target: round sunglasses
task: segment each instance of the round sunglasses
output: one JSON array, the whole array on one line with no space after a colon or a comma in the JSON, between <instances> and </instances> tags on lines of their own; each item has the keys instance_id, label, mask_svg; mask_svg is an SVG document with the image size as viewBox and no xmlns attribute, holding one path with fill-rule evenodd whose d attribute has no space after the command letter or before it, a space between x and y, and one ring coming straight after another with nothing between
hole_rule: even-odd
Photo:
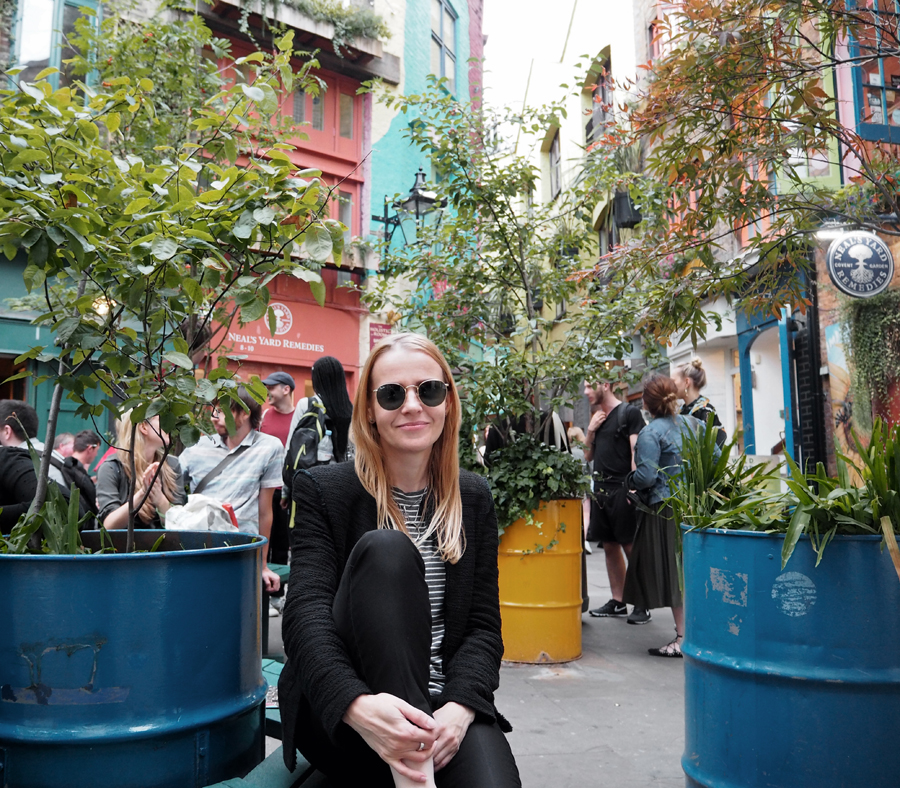
<instances>
[{"instance_id":1,"label":"round sunglasses","mask_svg":"<svg viewBox=\"0 0 900 788\"><path fill-rule=\"evenodd\" d=\"M392 411L402 407L406 399L407 391L411 388L415 389L420 402L427 407L436 407L444 402L450 385L440 380L426 380L416 385L404 386L394 383L383 384L374 390L378 404L385 410Z\"/></svg>"}]
</instances>

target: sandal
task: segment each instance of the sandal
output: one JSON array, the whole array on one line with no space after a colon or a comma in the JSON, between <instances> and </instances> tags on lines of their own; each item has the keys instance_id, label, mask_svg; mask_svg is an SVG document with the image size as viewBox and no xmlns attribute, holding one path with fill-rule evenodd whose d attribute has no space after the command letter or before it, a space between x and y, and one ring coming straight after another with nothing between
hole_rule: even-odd
<instances>
[{"instance_id":1,"label":"sandal","mask_svg":"<svg viewBox=\"0 0 900 788\"><path fill-rule=\"evenodd\" d=\"M681 641L684 635L677 635L675 639L666 645L660 648L654 648L648 649L648 653L653 656L672 658L683 658L681 647Z\"/></svg>"}]
</instances>

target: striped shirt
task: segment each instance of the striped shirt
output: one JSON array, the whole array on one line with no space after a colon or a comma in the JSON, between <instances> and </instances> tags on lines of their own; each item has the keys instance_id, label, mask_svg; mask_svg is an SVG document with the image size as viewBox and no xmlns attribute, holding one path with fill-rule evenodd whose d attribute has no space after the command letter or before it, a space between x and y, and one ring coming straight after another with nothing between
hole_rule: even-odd
<instances>
[{"instance_id":1,"label":"striped shirt","mask_svg":"<svg viewBox=\"0 0 900 788\"><path fill-rule=\"evenodd\" d=\"M223 503L228 503L234 508L240 532L259 534L259 501L261 490L281 487L284 450L279 439L252 429L239 445L249 447L204 488L203 494ZM186 449L179 458L185 482L192 493L202 480L227 456L235 452L240 447L229 448L218 434L202 437L198 443Z\"/></svg>"},{"instance_id":2,"label":"striped shirt","mask_svg":"<svg viewBox=\"0 0 900 788\"><path fill-rule=\"evenodd\" d=\"M446 581L446 570L437 548L437 535L433 534L423 542L422 537L426 532L428 524L424 518L424 500L428 489L410 493L406 493L396 488L391 488L394 498L404 516L406 526L425 563L425 578L428 589L432 623L432 636L430 664L429 693L438 694L442 692L445 684L445 677L442 672L442 658L441 653L444 636L444 601Z\"/></svg>"}]
</instances>

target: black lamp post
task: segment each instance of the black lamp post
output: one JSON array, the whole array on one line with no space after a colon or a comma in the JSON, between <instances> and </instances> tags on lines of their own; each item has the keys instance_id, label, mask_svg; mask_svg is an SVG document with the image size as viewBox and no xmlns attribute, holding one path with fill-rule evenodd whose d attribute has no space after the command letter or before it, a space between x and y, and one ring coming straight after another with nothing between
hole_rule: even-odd
<instances>
[{"instance_id":1,"label":"black lamp post","mask_svg":"<svg viewBox=\"0 0 900 788\"><path fill-rule=\"evenodd\" d=\"M416 174L413 186L408 194L391 204L386 198L383 216L372 215L372 220L384 223L387 246L390 245L395 230L399 227L404 239L404 245L411 244L404 227L404 221L414 220L414 239L411 243L416 243L415 236L428 215L440 210L446 205L446 200L438 200L436 193L425 188L426 180L425 174L421 167ZM389 215L389 207L393 208L395 212L394 216Z\"/></svg>"}]
</instances>

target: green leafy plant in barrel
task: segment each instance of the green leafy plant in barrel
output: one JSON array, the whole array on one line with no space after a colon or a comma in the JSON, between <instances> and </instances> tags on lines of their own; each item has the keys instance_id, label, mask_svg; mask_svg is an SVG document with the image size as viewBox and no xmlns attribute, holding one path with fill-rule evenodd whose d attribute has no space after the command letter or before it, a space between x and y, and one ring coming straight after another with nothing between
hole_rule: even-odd
<instances>
[{"instance_id":1,"label":"green leafy plant in barrel","mask_svg":"<svg viewBox=\"0 0 900 788\"><path fill-rule=\"evenodd\" d=\"M669 500L677 520L690 529L720 529L783 533L782 567L786 566L802 536L807 536L820 562L829 543L838 535L881 535L900 578L900 549L896 540L900 529L900 425L887 426L881 419L876 419L868 446L854 436L861 461L856 464L838 454L836 477L829 476L821 462L814 471L804 473L789 456L783 466L751 465L744 454L733 460L729 455L734 443L726 445L718 457L715 450L715 430L685 438L682 453L683 464ZM862 481L861 485L853 484L850 469L855 469Z\"/></svg>"},{"instance_id":2,"label":"green leafy plant in barrel","mask_svg":"<svg viewBox=\"0 0 900 788\"><path fill-rule=\"evenodd\" d=\"M155 21L141 24L107 18L105 51L122 51L122 58L97 62L89 48L67 66L66 80L47 68L31 83L17 80L18 70L7 71L12 86L0 92L0 250L10 260L25 258L24 280L37 325L53 330L54 345L36 345L17 359L53 361L57 373L31 380L33 385L53 385L46 444L52 445L63 395L78 404L77 415L97 419L130 411L133 424L157 414L162 428L189 446L199 439L202 404L237 402L237 384L223 356L199 379L191 356L203 348L211 326L235 320L242 324L265 317L274 333L268 286L280 273L306 280L321 303L325 297L319 269L329 256L340 262L345 227L325 216L329 190L316 170L297 171L287 153L302 130L283 129L278 122L280 97L296 89L317 90L310 59L295 73L292 33L278 39L271 53L256 52L236 60L234 72L220 73L214 60L201 56L204 47L226 58L227 42L217 41L196 13L180 11L177 3L163 3ZM44 518L36 532L46 533L49 452L40 464L37 495L23 525L27 529ZM173 108L175 75L190 71L183 84L191 103ZM92 16L78 23L85 46L99 46ZM257 377L247 387L261 401L266 392ZM130 512L128 550L133 547L134 512ZM169 50L185 53L186 60L165 59Z\"/></svg>"}]
</instances>

